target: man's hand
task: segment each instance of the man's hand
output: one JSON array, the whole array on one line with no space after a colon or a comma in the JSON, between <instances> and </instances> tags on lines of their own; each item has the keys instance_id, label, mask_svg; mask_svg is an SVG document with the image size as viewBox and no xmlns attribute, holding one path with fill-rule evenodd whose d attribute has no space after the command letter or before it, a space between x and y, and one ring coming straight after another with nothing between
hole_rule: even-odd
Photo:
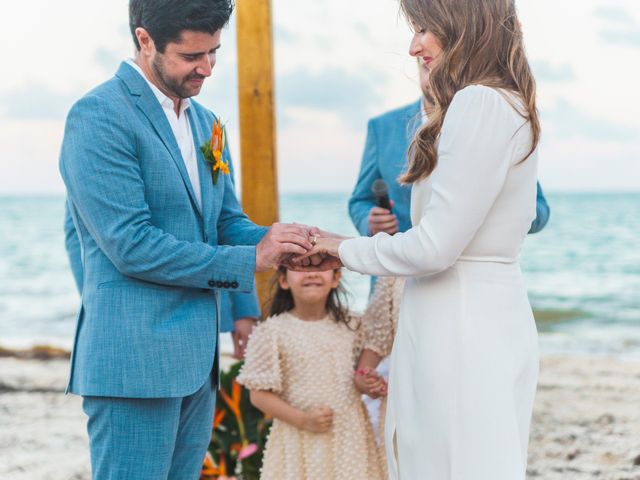
<instances>
[{"instance_id":1,"label":"man's hand","mask_svg":"<svg viewBox=\"0 0 640 480\"><path fill-rule=\"evenodd\" d=\"M382 232L388 233L389 235L393 235L399 231L399 224L396 215L389 210L379 207L374 207L369 211L368 222L369 230L372 235ZM392 200L391 203L392 209L394 204Z\"/></svg>"},{"instance_id":2,"label":"man's hand","mask_svg":"<svg viewBox=\"0 0 640 480\"><path fill-rule=\"evenodd\" d=\"M304 413L304 415L301 427L305 430L315 433L324 433L330 430L333 423L333 411L328 407L319 407Z\"/></svg>"},{"instance_id":3,"label":"man's hand","mask_svg":"<svg viewBox=\"0 0 640 480\"><path fill-rule=\"evenodd\" d=\"M234 350L233 357L241 361L245 356L248 339L255 325L255 319L247 317L239 319L234 322L234 330L231 334L233 342Z\"/></svg>"},{"instance_id":4,"label":"man's hand","mask_svg":"<svg viewBox=\"0 0 640 480\"><path fill-rule=\"evenodd\" d=\"M256 272L260 272L269 270L280 264L284 259L293 255L305 255L313 246L310 241L313 229L304 225L294 224L285 224L275 223L268 231L264 238L260 241L256 247Z\"/></svg>"}]
</instances>

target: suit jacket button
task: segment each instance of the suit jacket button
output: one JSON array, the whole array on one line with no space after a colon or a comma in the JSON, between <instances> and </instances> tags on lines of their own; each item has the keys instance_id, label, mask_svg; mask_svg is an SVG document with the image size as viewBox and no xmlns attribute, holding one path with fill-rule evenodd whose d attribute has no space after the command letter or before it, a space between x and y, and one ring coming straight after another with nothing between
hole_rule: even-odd
<instances>
[{"instance_id":1,"label":"suit jacket button","mask_svg":"<svg viewBox=\"0 0 640 480\"><path fill-rule=\"evenodd\" d=\"M232 283L231 281L231 288L236 289L240 286L239 285L237 281L233 281Z\"/></svg>"},{"instance_id":2,"label":"suit jacket button","mask_svg":"<svg viewBox=\"0 0 640 480\"><path fill-rule=\"evenodd\" d=\"M230 282L226 281L223 283L223 287L226 289L229 289L231 286Z\"/></svg>"},{"instance_id":3,"label":"suit jacket button","mask_svg":"<svg viewBox=\"0 0 640 480\"><path fill-rule=\"evenodd\" d=\"M216 282L215 283L216 287L219 288L223 288L223 283L222 281L218 281Z\"/></svg>"},{"instance_id":4,"label":"suit jacket button","mask_svg":"<svg viewBox=\"0 0 640 480\"><path fill-rule=\"evenodd\" d=\"M216 286L216 282L212 280L211 280L209 281L208 282L208 286L212 288Z\"/></svg>"}]
</instances>

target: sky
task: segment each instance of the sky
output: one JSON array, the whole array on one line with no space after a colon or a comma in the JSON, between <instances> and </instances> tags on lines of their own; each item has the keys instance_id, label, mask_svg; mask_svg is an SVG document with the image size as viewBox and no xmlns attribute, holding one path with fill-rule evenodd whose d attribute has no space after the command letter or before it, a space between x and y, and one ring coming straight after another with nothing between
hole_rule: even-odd
<instances>
[{"instance_id":1,"label":"sky","mask_svg":"<svg viewBox=\"0 0 640 480\"><path fill-rule=\"evenodd\" d=\"M319 191L351 191L356 180L369 118L419 99L416 62L407 54L411 33L399 13L397 0L272 0L275 60L279 185L282 192ZM517 0L530 62L537 78L543 131L539 176L546 191L640 191L640 2L633 0ZM65 190L56 168L66 114L71 105L91 88L113 76L121 61L132 56L133 49L127 22L127 0L92 1L82 0L36 0L6 4L0 19L0 50L4 56L0 85L0 194L60 194ZM198 100L226 121L235 164L241 164L238 126L235 19L222 34L222 46L212 78L208 79Z\"/></svg>"}]
</instances>

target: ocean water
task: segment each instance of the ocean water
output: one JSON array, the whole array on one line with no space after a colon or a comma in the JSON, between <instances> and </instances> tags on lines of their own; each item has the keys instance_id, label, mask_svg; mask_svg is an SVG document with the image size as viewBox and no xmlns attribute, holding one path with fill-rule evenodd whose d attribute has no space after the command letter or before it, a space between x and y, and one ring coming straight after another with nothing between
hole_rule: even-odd
<instances>
[{"instance_id":1,"label":"ocean water","mask_svg":"<svg viewBox=\"0 0 640 480\"><path fill-rule=\"evenodd\" d=\"M614 354L618 356L640 358L640 194L571 194L549 193L548 198L552 211L550 223L543 232L528 237L522 253L522 263L539 327L542 353ZM79 300L69 268L64 247L63 223L64 197L0 197L0 346L21 348L39 344L48 344L70 348ZM347 213L347 194L307 193L283 195L281 199L281 220L303 222L345 234L355 234ZM362 309L366 303L369 278L348 272L345 278L354 309ZM229 348L229 339L224 337L223 346Z\"/></svg>"}]
</instances>

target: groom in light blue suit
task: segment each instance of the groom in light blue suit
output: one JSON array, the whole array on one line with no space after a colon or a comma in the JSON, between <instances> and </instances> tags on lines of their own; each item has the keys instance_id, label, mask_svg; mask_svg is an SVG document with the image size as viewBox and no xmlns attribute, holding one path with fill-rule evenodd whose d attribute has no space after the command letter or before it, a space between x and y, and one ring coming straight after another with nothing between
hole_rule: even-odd
<instances>
[{"instance_id":1,"label":"groom in light blue suit","mask_svg":"<svg viewBox=\"0 0 640 480\"><path fill-rule=\"evenodd\" d=\"M252 292L255 272L269 270L291 255L309 251L311 230L305 226L276 224L269 229L252 224L240 209L230 177L222 172L215 180L198 147L209 141L214 115L190 98L198 94L206 78L210 76L220 44L221 29L229 20L233 5L231 0L130 0L130 26L137 52L134 59L123 63L114 77L90 92L74 105L68 115L60 159L60 171L67 189L69 213L75 229L81 253L82 301L77 323L68 391L83 396L83 407L87 415L93 479L197 479L210 438L217 378L217 340L221 292ZM229 152L225 148L222 159L229 161Z\"/></svg>"}]
</instances>

